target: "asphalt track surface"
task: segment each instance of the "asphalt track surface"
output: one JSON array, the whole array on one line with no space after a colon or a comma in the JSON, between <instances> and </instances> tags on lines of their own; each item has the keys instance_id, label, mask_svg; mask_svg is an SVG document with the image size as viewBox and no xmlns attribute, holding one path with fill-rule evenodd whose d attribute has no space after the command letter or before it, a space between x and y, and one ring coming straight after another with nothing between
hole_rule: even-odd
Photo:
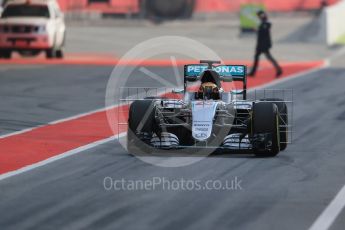
<instances>
[{"instance_id":1,"label":"asphalt track surface","mask_svg":"<svg viewBox=\"0 0 345 230\"><path fill-rule=\"evenodd\" d=\"M66 66L62 65L50 66L28 66L21 68L12 67L12 68L1 70L1 75L0 94L2 99L0 102L0 110L1 118L0 135L5 135L15 131L46 124L49 122L105 107L105 98L106 86L114 68L113 66L96 67L78 66ZM162 87L162 85L153 79L135 69L126 83L127 86L138 86L138 80L137 76L141 76L140 86L145 87ZM174 74L171 68L150 67L150 70L173 84L176 84L175 79L171 80L170 76Z\"/></svg>"},{"instance_id":2,"label":"asphalt track surface","mask_svg":"<svg viewBox=\"0 0 345 230\"><path fill-rule=\"evenodd\" d=\"M0 225L2 229L208 229L308 229L345 183L345 162L343 138L345 131L345 101L344 97L345 69L328 68L277 85L273 88L294 88L295 103L294 108L294 143L277 157L270 159L255 158L251 156L221 155L212 156L190 166L179 168L162 168L145 163L129 155L115 140L81 153L19 175L0 181L1 196L0 209ZM104 106L104 89L112 68L79 67L63 68L58 65L31 70L25 69L9 70L1 90L1 124L8 124L1 131L5 133L31 126L48 122ZM118 180L151 180L156 177L166 178L170 181L184 179L205 182L209 180L227 181L236 178L242 181L240 190L209 190L195 191L158 189L147 191L105 190L103 183L106 176ZM338 217L330 229L343 229L345 217L345 210ZM28 92L28 97L16 96L16 92ZM52 83L51 78L56 75L60 75ZM167 71L161 68L157 71Z\"/></svg>"}]
</instances>

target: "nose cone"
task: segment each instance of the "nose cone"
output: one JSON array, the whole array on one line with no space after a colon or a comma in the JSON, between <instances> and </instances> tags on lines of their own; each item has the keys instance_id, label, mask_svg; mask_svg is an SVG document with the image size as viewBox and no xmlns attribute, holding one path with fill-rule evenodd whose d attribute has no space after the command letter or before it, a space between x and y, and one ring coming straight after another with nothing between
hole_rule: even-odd
<instances>
[{"instance_id":1,"label":"nose cone","mask_svg":"<svg viewBox=\"0 0 345 230\"><path fill-rule=\"evenodd\" d=\"M192 135L195 140L201 141L205 141L210 138L212 133L214 116L215 116L218 103L219 102L211 101L196 101L192 103L192 120L193 118L192 127Z\"/></svg>"}]
</instances>

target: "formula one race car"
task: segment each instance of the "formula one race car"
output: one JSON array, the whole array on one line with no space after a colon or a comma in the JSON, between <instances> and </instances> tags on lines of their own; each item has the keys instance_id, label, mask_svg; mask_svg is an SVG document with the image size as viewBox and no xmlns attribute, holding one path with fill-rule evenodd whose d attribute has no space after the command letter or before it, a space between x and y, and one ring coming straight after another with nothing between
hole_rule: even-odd
<instances>
[{"instance_id":1,"label":"formula one race car","mask_svg":"<svg viewBox=\"0 0 345 230\"><path fill-rule=\"evenodd\" d=\"M200 64L187 65L184 69L184 89L172 91L182 99L174 99L150 97L139 100L133 100L129 110L127 143L128 151L132 153L139 151L149 152L153 150L173 151L187 150L206 149L213 152L217 151L238 153L242 151L252 153L258 156L269 157L275 156L287 147L289 130L288 107L285 100L274 98L268 98L251 100L247 100L247 88L246 67L241 65L223 65L216 61L200 61ZM243 82L243 88L226 92L221 85L230 83ZM201 83L198 90L190 90L188 83Z\"/></svg>"}]
</instances>

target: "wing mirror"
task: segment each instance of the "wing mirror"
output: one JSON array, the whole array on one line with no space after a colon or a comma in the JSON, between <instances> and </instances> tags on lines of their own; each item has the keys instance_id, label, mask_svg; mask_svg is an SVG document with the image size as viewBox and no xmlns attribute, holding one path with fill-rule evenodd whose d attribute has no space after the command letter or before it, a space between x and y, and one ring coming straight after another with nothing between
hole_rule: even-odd
<instances>
[{"instance_id":1,"label":"wing mirror","mask_svg":"<svg viewBox=\"0 0 345 230\"><path fill-rule=\"evenodd\" d=\"M232 90L231 93L233 95L241 95L245 92L242 90Z\"/></svg>"},{"instance_id":2,"label":"wing mirror","mask_svg":"<svg viewBox=\"0 0 345 230\"><path fill-rule=\"evenodd\" d=\"M184 89L174 89L173 88L172 93L177 94L184 94Z\"/></svg>"},{"instance_id":3,"label":"wing mirror","mask_svg":"<svg viewBox=\"0 0 345 230\"><path fill-rule=\"evenodd\" d=\"M232 82L233 81L232 77L220 77L220 80L224 82Z\"/></svg>"}]
</instances>

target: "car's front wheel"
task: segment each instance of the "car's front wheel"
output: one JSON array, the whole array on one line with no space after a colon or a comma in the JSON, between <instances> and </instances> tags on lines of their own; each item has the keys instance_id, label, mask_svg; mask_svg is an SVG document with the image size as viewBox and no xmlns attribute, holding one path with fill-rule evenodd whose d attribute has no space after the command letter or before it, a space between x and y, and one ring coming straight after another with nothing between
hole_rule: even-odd
<instances>
[{"instance_id":1,"label":"car's front wheel","mask_svg":"<svg viewBox=\"0 0 345 230\"><path fill-rule=\"evenodd\" d=\"M127 149L129 153L137 153L138 151L142 152L143 151L147 153L148 147L145 143L141 138L140 134L147 134L149 137L154 131L155 113L154 109L155 109L153 100L148 99L146 100L138 101L134 101L130 107L129 112L128 124L127 141Z\"/></svg>"},{"instance_id":2,"label":"car's front wheel","mask_svg":"<svg viewBox=\"0 0 345 230\"><path fill-rule=\"evenodd\" d=\"M288 129L289 120L288 117L288 108L284 100L277 98L269 98L261 100L264 101L268 101L273 102L277 107L279 112L279 116L280 136L280 151L284 151L287 147L287 144L289 140L288 135L289 130Z\"/></svg>"},{"instance_id":3,"label":"car's front wheel","mask_svg":"<svg viewBox=\"0 0 345 230\"><path fill-rule=\"evenodd\" d=\"M280 146L279 123L279 112L276 104L268 102L263 102L259 103L255 103L253 107L252 122L253 135L266 134L270 134L270 144L268 148L262 149L254 149L256 156L261 157L273 157L277 155L280 151Z\"/></svg>"}]
</instances>

